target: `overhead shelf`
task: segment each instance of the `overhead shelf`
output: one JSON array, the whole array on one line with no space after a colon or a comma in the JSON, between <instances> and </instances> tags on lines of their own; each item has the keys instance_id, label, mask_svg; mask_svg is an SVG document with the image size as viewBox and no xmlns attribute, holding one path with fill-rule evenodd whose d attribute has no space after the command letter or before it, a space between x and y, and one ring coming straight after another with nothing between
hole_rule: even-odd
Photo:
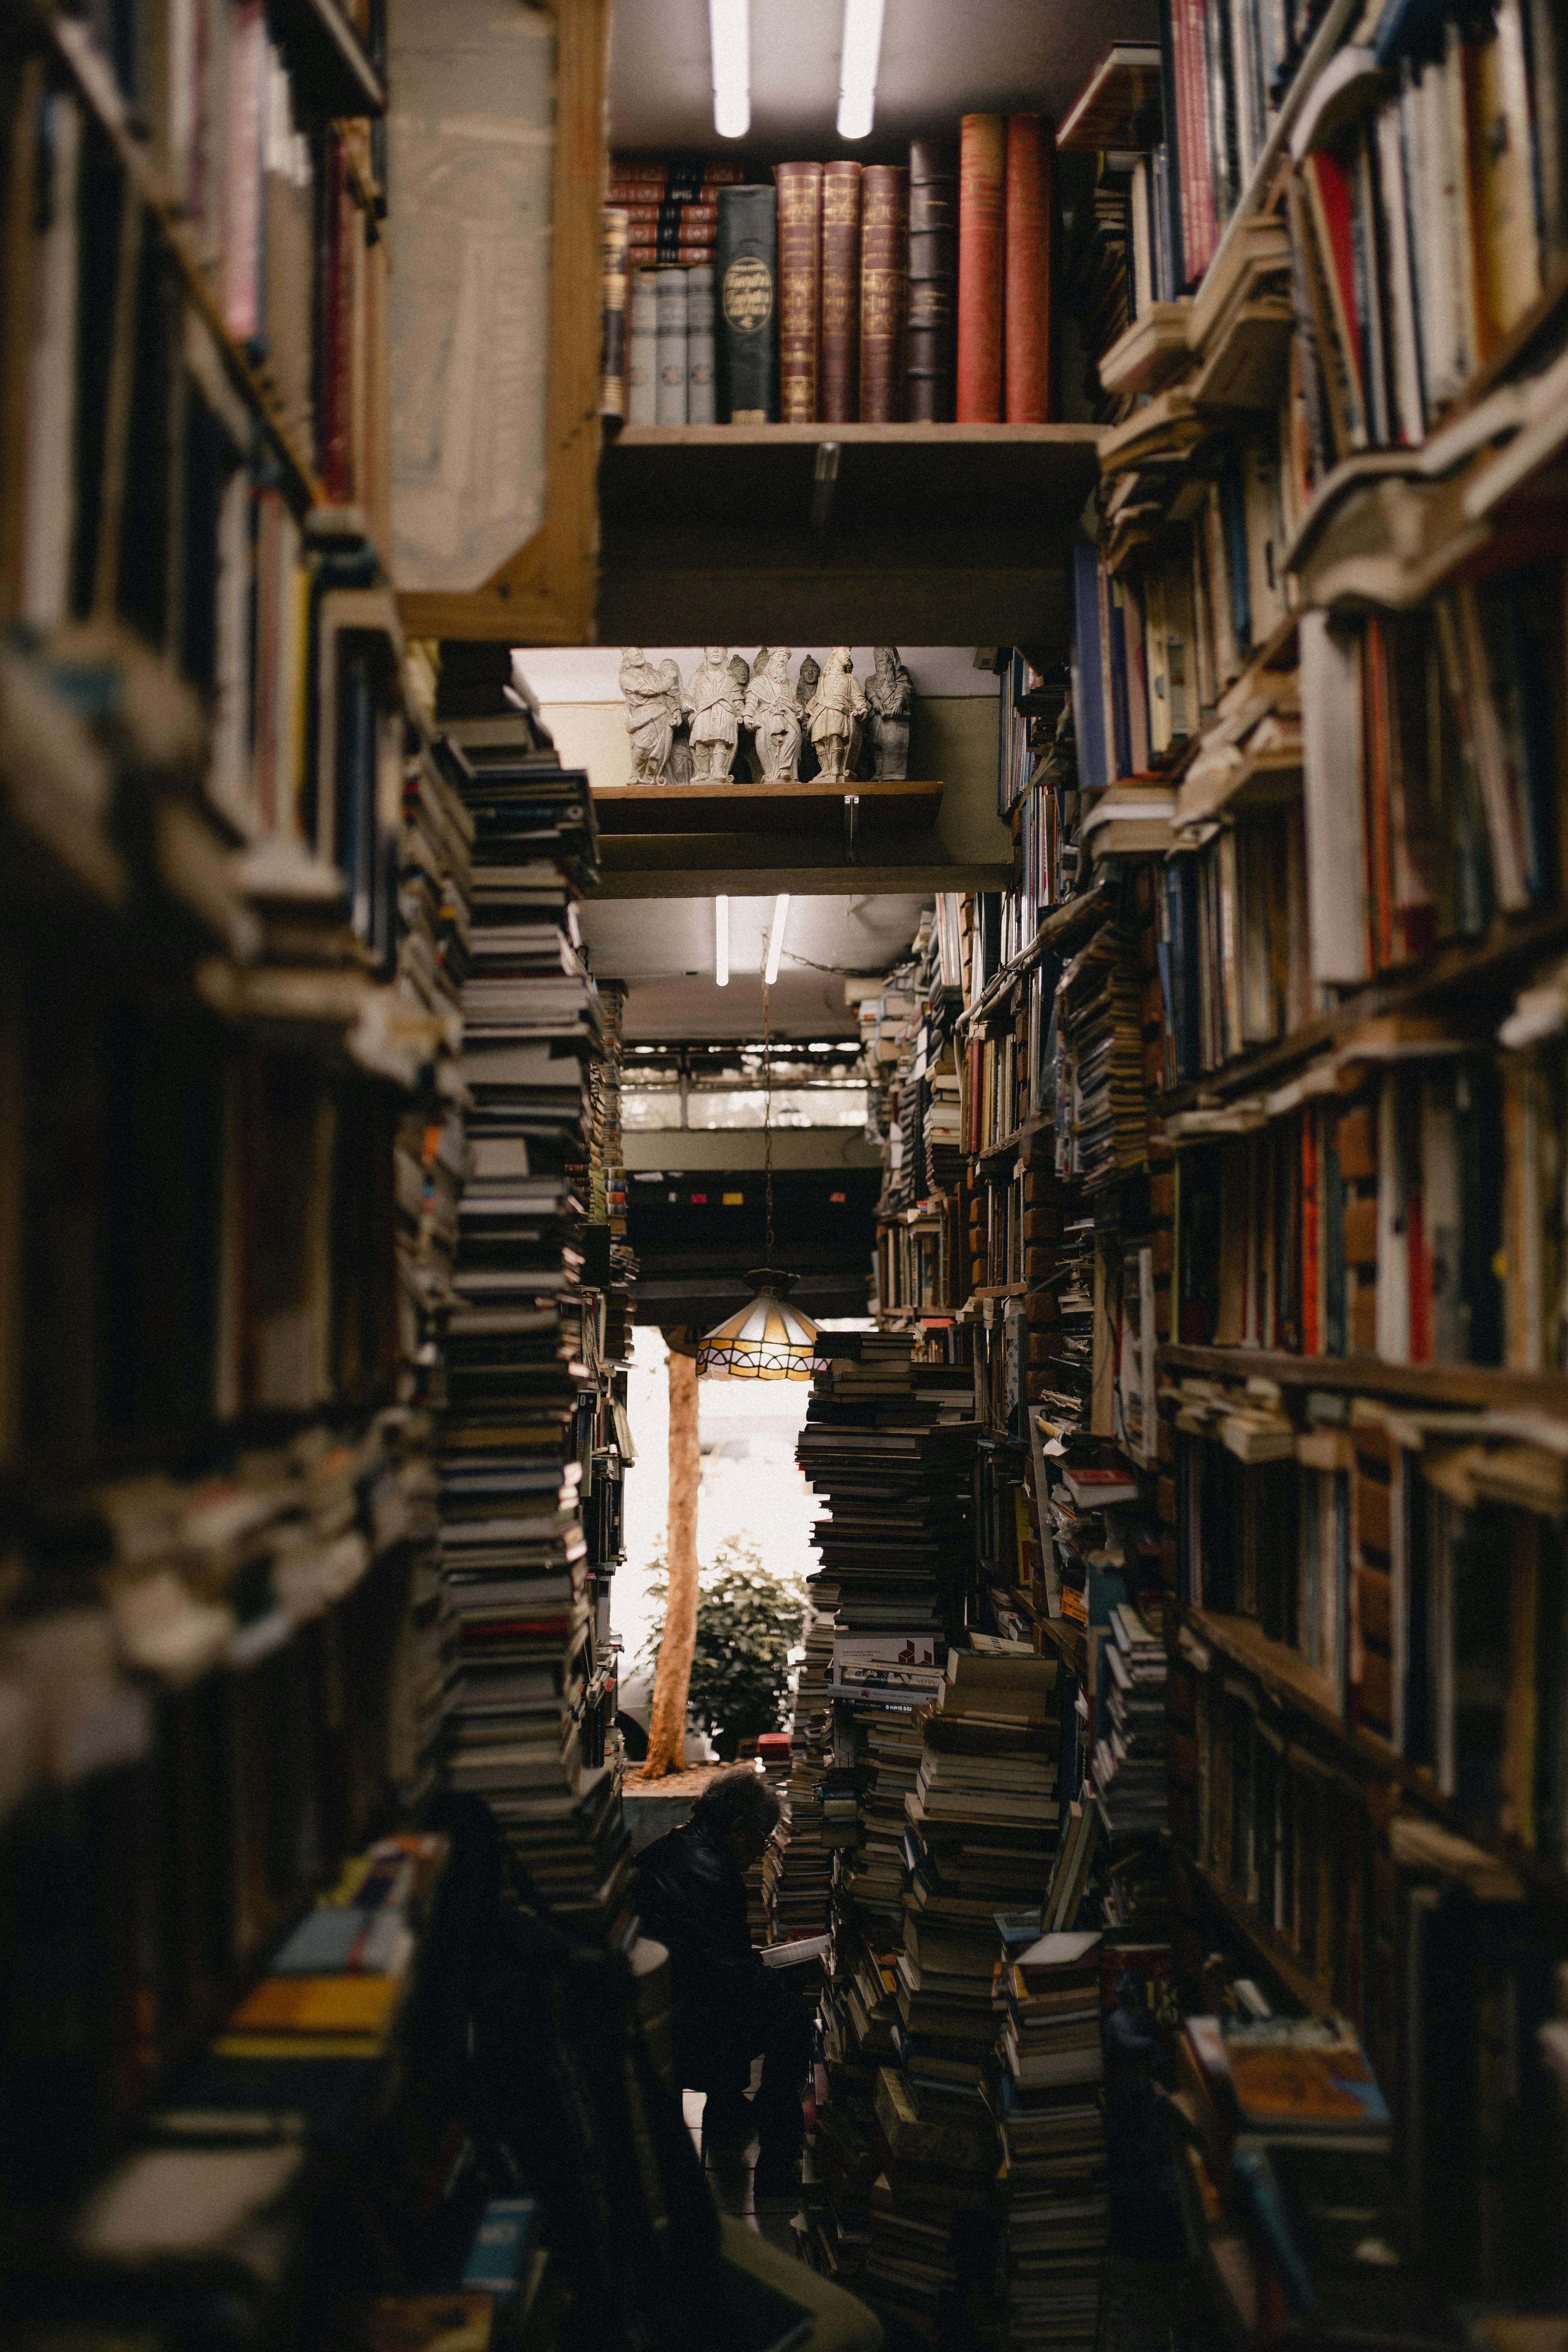
<instances>
[{"instance_id":1,"label":"overhead shelf","mask_svg":"<svg viewBox=\"0 0 1568 2352\"><path fill-rule=\"evenodd\" d=\"M1096 477L1096 429L1089 425L816 425L627 428L604 449L600 469L602 549L598 634L608 642L665 641L677 616L690 640L755 636L763 642L1016 643L1065 652L1069 615L1067 567L1074 530Z\"/></svg>"},{"instance_id":2,"label":"overhead shelf","mask_svg":"<svg viewBox=\"0 0 1568 2352\"><path fill-rule=\"evenodd\" d=\"M804 831L852 832L858 835L928 828L937 822L944 788L941 782L826 782L820 780L771 783L737 781L670 785L596 787L592 794L601 836L756 833L797 835Z\"/></svg>"}]
</instances>

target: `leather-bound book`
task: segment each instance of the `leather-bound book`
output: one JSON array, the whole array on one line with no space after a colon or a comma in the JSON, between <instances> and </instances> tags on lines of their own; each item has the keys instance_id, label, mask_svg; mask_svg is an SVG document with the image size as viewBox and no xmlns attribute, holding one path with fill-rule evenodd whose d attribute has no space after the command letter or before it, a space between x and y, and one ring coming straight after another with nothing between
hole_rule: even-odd
<instances>
[{"instance_id":1,"label":"leather-bound book","mask_svg":"<svg viewBox=\"0 0 1568 2352\"><path fill-rule=\"evenodd\" d=\"M906 415L911 422L948 422L953 419L954 327L957 273L957 150L952 142L917 139L910 144Z\"/></svg>"},{"instance_id":2,"label":"leather-bound book","mask_svg":"<svg viewBox=\"0 0 1568 2352\"><path fill-rule=\"evenodd\" d=\"M976 114L962 118L960 152L956 389L955 414L959 423L1001 422L1003 411L1003 213L1005 121L1000 115Z\"/></svg>"},{"instance_id":3,"label":"leather-bound book","mask_svg":"<svg viewBox=\"0 0 1568 2352\"><path fill-rule=\"evenodd\" d=\"M812 423L816 419L821 298L823 164L814 162L795 162L774 166L777 203L779 412L782 422Z\"/></svg>"},{"instance_id":4,"label":"leather-bound book","mask_svg":"<svg viewBox=\"0 0 1568 2352\"><path fill-rule=\"evenodd\" d=\"M1015 114L1007 121L1005 241L1005 385L1006 422L1046 423L1049 413L1050 267L1052 160L1052 133L1037 114Z\"/></svg>"},{"instance_id":5,"label":"leather-bound book","mask_svg":"<svg viewBox=\"0 0 1568 2352\"><path fill-rule=\"evenodd\" d=\"M861 421L878 423L899 421L901 406L907 276L908 171L902 166L867 165L861 175L861 248L859 343Z\"/></svg>"},{"instance_id":6,"label":"leather-bound book","mask_svg":"<svg viewBox=\"0 0 1568 2352\"><path fill-rule=\"evenodd\" d=\"M714 266L720 422L764 423L776 421L778 336L775 189L758 186L732 186L721 190Z\"/></svg>"},{"instance_id":7,"label":"leather-bound book","mask_svg":"<svg viewBox=\"0 0 1568 2352\"><path fill-rule=\"evenodd\" d=\"M821 348L818 414L823 422L854 422L858 416L858 331L860 257L861 165L853 160L832 160L824 167L822 209Z\"/></svg>"}]
</instances>

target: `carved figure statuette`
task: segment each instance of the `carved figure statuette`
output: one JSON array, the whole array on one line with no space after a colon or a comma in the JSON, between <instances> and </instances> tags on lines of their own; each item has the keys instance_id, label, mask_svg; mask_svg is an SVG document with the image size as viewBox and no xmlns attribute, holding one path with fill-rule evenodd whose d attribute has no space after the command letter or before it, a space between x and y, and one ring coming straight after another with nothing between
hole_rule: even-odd
<instances>
[{"instance_id":1,"label":"carved figure statuette","mask_svg":"<svg viewBox=\"0 0 1568 2352\"><path fill-rule=\"evenodd\" d=\"M851 649L846 646L834 647L806 714L811 740L817 755L823 779L831 782L847 781L852 776L859 746L860 726L869 709L864 693L853 672Z\"/></svg>"},{"instance_id":2,"label":"carved figure statuette","mask_svg":"<svg viewBox=\"0 0 1568 2352\"><path fill-rule=\"evenodd\" d=\"M626 722L630 740L632 785L665 782L670 758L674 728L680 716L679 672L676 676L674 709L671 705L669 678L651 664L641 648L624 648L617 681L626 704Z\"/></svg>"},{"instance_id":3,"label":"carved figure statuette","mask_svg":"<svg viewBox=\"0 0 1568 2352\"><path fill-rule=\"evenodd\" d=\"M709 646L692 677L684 705L689 716L693 781L731 780L746 695L731 665L727 647Z\"/></svg>"},{"instance_id":4,"label":"carved figure statuette","mask_svg":"<svg viewBox=\"0 0 1568 2352\"><path fill-rule=\"evenodd\" d=\"M879 780L907 780L913 684L894 646L875 647L873 675L866 681L865 693L870 714L868 731L873 758L872 774Z\"/></svg>"},{"instance_id":5,"label":"carved figure statuette","mask_svg":"<svg viewBox=\"0 0 1568 2352\"><path fill-rule=\"evenodd\" d=\"M801 741L801 719L788 671L789 648L772 648L754 668L744 708L745 721L754 730L756 748L763 782L795 781Z\"/></svg>"}]
</instances>

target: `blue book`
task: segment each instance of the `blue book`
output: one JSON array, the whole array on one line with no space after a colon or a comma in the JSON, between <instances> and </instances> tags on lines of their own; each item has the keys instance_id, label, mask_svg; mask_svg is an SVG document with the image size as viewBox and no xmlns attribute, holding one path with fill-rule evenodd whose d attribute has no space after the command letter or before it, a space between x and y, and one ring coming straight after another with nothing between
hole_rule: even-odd
<instances>
[{"instance_id":1,"label":"blue book","mask_svg":"<svg viewBox=\"0 0 1568 2352\"><path fill-rule=\"evenodd\" d=\"M490 2200L484 2208L460 2284L464 2290L492 2293L503 2298L516 2293L532 2245L537 2225L537 2202L533 2197Z\"/></svg>"}]
</instances>

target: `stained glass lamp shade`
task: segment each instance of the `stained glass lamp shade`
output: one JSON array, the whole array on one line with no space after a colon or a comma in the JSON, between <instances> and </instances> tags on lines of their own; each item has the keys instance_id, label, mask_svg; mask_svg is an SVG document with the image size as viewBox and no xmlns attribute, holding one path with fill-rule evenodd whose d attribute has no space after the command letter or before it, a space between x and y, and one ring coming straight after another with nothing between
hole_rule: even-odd
<instances>
[{"instance_id":1,"label":"stained glass lamp shade","mask_svg":"<svg viewBox=\"0 0 1568 2352\"><path fill-rule=\"evenodd\" d=\"M773 1269L759 1269L747 1275L755 1294L750 1302L707 1332L698 1352L698 1373L712 1378L807 1381L814 1375L818 1344L816 1324L788 1303L784 1294L792 1277Z\"/></svg>"}]
</instances>

